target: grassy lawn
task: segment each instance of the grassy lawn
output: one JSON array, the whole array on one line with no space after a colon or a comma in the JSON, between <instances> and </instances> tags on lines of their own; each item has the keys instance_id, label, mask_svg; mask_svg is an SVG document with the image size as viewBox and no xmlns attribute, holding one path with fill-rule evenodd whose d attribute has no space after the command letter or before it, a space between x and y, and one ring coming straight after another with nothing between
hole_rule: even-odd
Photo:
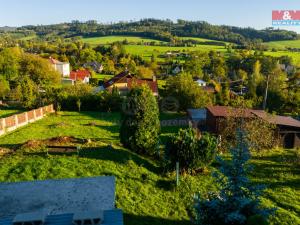
<instances>
[{"instance_id":1,"label":"grassy lawn","mask_svg":"<svg viewBox=\"0 0 300 225\"><path fill-rule=\"evenodd\" d=\"M104 79L108 80L114 76L115 75L103 74L96 73L94 77L93 75L93 78L96 78L100 80L104 80Z\"/></svg>"},{"instance_id":2,"label":"grassy lawn","mask_svg":"<svg viewBox=\"0 0 300 225\"><path fill-rule=\"evenodd\" d=\"M23 110L13 109L6 109L0 108L0 118L2 118L10 116L15 114L23 112L21 111Z\"/></svg>"},{"instance_id":3,"label":"grassy lawn","mask_svg":"<svg viewBox=\"0 0 300 225\"><path fill-rule=\"evenodd\" d=\"M192 176L182 176L180 186L175 188L175 173L163 173L159 161L140 156L122 147L119 142L119 128L120 114L116 113L82 112L63 112L58 116L52 115L34 123L19 129L0 138L0 147L17 149L14 153L0 158L0 181L15 181L28 180L82 177L110 175L115 176L117 181L116 192L116 201L117 207L123 209L125 216L125 225L135 225L176 224L181 225L188 224L189 216L188 210L191 206L193 193L200 191L201 195L217 189L209 173ZM295 150L275 150L268 153L254 155L252 162L256 168L251 177L253 181L259 183L265 183L268 187L263 199L264 204L278 208L276 215L272 220L270 224L300 224L300 165L295 162ZM59 136L73 136L80 139L90 139L90 142L82 145L82 150L79 155L70 153L66 154L52 153L48 155L41 148L18 147L29 140L38 139L45 139ZM161 139L179 130L179 126L162 127ZM162 114L160 119L165 120L183 118L184 114ZM213 171L217 165L209 169Z\"/></svg>"}]
</instances>

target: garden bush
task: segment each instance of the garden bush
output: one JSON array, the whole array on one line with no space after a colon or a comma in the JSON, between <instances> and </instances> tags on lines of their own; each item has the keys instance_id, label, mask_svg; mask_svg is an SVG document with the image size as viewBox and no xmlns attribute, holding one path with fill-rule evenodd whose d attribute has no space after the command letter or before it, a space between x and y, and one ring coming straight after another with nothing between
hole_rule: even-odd
<instances>
[{"instance_id":1,"label":"garden bush","mask_svg":"<svg viewBox=\"0 0 300 225\"><path fill-rule=\"evenodd\" d=\"M178 133L174 135L167 146L169 158L173 166L177 162L179 162L181 172L186 172L204 168L210 164L214 160L216 152L217 142L215 137L207 133L204 133L200 136L193 128L186 129L180 129Z\"/></svg>"}]
</instances>

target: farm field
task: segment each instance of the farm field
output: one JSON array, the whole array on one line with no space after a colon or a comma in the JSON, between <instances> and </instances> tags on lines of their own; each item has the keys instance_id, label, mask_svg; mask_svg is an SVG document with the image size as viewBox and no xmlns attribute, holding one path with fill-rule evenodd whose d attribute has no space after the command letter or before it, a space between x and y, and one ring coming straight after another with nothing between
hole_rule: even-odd
<instances>
[{"instance_id":1,"label":"farm field","mask_svg":"<svg viewBox=\"0 0 300 225\"><path fill-rule=\"evenodd\" d=\"M289 56L293 59L293 63L299 67L300 67L300 52L296 52L282 51L273 52L271 51L265 51L264 54L267 55L273 56L276 57L285 56L283 55Z\"/></svg>"},{"instance_id":2,"label":"farm field","mask_svg":"<svg viewBox=\"0 0 300 225\"><path fill-rule=\"evenodd\" d=\"M280 41L266 42L264 43L266 44L271 48L281 49L292 48L300 48L300 40L288 40L284 41Z\"/></svg>"},{"instance_id":3,"label":"farm field","mask_svg":"<svg viewBox=\"0 0 300 225\"><path fill-rule=\"evenodd\" d=\"M203 38L193 37L180 37L180 39L187 40L194 40L202 42L218 42L222 43L229 44L229 42L221 41L214 40L210 39Z\"/></svg>"},{"instance_id":4,"label":"farm field","mask_svg":"<svg viewBox=\"0 0 300 225\"><path fill-rule=\"evenodd\" d=\"M133 36L104 36L102 37L97 37L87 38L83 38L83 41L93 46L101 45L110 44L114 42L121 42L125 40L126 40L129 42L135 42L133 43L142 42L154 42L159 43L163 41L155 40L156 39L145 38Z\"/></svg>"},{"instance_id":5,"label":"farm field","mask_svg":"<svg viewBox=\"0 0 300 225\"><path fill-rule=\"evenodd\" d=\"M152 55L158 56L167 52L174 51L182 51L180 52L187 51L185 52L192 51L209 51L213 50L215 51L224 52L226 51L225 47L221 46L213 45L198 45L195 47L177 47L159 46L155 46L135 45L126 45L124 46L127 52L132 54L134 55L138 55L144 58L145 59L150 60ZM158 60L163 60L160 58L158 58Z\"/></svg>"},{"instance_id":6,"label":"farm field","mask_svg":"<svg viewBox=\"0 0 300 225\"><path fill-rule=\"evenodd\" d=\"M119 142L119 129L120 113L82 112L62 112L57 116L53 114L37 122L19 129L0 138L0 148L14 149L13 153L0 157L0 181L12 181L63 178L84 177L110 175L115 176L117 181L116 192L116 201L117 207L123 209L126 225L138 225L143 224L147 225L172 224L184 225L189 223L190 208L192 207L192 197L195 192L199 192L203 195L209 191L215 191L216 187L210 173L200 173L195 176L186 175L181 177L180 185L177 189L174 184L175 174L171 173L164 174L160 166L160 161L140 156L122 147ZM255 169L251 175L253 182L266 184L268 188L263 198L263 204L277 208L276 214L271 221L272 225L300 224L300 167L295 150L286 150L278 149L266 153L254 154L252 161ZM36 140L54 138L58 137L72 137L78 139L82 148L81 153L52 153L46 154L44 147ZM164 140L179 129L179 125L172 127L162 127L161 138ZM181 114L162 114L161 119L183 118ZM218 164L208 169L213 172ZM57 138L58 144L64 139Z\"/></svg>"}]
</instances>

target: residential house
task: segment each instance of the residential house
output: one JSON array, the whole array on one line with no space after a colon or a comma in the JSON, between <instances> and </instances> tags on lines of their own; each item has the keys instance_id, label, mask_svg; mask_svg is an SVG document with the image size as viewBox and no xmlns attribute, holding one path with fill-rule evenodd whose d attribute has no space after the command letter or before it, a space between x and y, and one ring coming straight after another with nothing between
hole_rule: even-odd
<instances>
[{"instance_id":1,"label":"residential house","mask_svg":"<svg viewBox=\"0 0 300 225\"><path fill-rule=\"evenodd\" d=\"M123 225L123 218L122 211L115 208L115 177L111 176L83 178L36 181L0 183L0 205L6 207L1 207L0 214L0 224L11 225L23 225L27 224L34 225L41 225L45 224L52 225L63 225L67 224L80 225L94 225L98 224L115 225Z\"/></svg>"},{"instance_id":2,"label":"residential house","mask_svg":"<svg viewBox=\"0 0 300 225\"><path fill-rule=\"evenodd\" d=\"M84 64L83 65L84 68L88 69L92 69L93 71L97 73L101 73L102 72L104 68L102 64L98 62L94 61L92 62L88 62Z\"/></svg>"},{"instance_id":3,"label":"residential house","mask_svg":"<svg viewBox=\"0 0 300 225\"><path fill-rule=\"evenodd\" d=\"M260 118L272 124L276 125L277 132L281 139L281 143L283 147L288 148L300 147L300 121L297 120L290 117L284 116L271 115L262 110L245 109L241 109L224 106L211 106L207 107L206 124L207 130L213 133L217 134L221 133L224 127L224 119L235 116L236 117L241 117L246 120L250 120L254 118Z\"/></svg>"},{"instance_id":4,"label":"residential house","mask_svg":"<svg viewBox=\"0 0 300 225\"><path fill-rule=\"evenodd\" d=\"M294 72L295 71L295 67L291 65L279 64L280 69L288 74L290 74Z\"/></svg>"},{"instance_id":5,"label":"residential house","mask_svg":"<svg viewBox=\"0 0 300 225\"><path fill-rule=\"evenodd\" d=\"M101 90L111 90L115 87L119 89L120 94L125 95L129 92L129 90L133 88L136 84L138 86L145 85L146 85L151 89L154 96L158 96L158 88L157 81L155 76L154 75L152 79L142 79L134 77L135 76L131 74L127 71L123 71L125 72L120 73L104 83L100 89Z\"/></svg>"},{"instance_id":6,"label":"residential house","mask_svg":"<svg viewBox=\"0 0 300 225\"><path fill-rule=\"evenodd\" d=\"M203 87L207 86L207 84L204 80L200 79L197 79L195 82L199 85L197 86Z\"/></svg>"},{"instance_id":7,"label":"residential house","mask_svg":"<svg viewBox=\"0 0 300 225\"><path fill-rule=\"evenodd\" d=\"M50 56L49 60L53 68L57 71L64 77L68 77L70 74L70 64L67 62L61 62L51 57Z\"/></svg>"},{"instance_id":8,"label":"residential house","mask_svg":"<svg viewBox=\"0 0 300 225\"><path fill-rule=\"evenodd\" d=\"M91 75L90 71L85 69L86 70L80 70L72 71L70 74L70 79L76 82L79 81L81 81L83 83L89 83L90 77L91 79Z\"/></svg>"},{"instance_id":9,"label":"residential house","mask_svg":"<svg viewBox=\"0 0 300 225\"><path fill-rule=\"evenodd\" d=\"M172 68L172 74L175 75L176 75L183 71L182 67L180 66L174 66L176 67Z\"/></svg>"}]
</instances>

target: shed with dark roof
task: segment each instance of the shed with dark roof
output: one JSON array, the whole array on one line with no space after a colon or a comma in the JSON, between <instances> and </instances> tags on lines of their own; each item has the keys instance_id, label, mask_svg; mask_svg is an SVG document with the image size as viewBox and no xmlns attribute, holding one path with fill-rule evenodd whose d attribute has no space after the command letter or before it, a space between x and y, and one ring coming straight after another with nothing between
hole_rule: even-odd
<instances>
[{"instance_id":1,"label":"shed with dark roof","mask_svg":"<svg viewBox=\"0 0 300 225\"><path fill-rule=\"evenodd\" d=\"M207 130L211 132L220 135L225 125L223 120L229 117L236 117L243 118L246 120L250 120L256 118L260 118L269 123L276 125L277 131L281 138L282 146L286 148L291 148L300 147L300 121L296 120L291 117L274 115L269 114L263 110L243 109L236 108L225 106L211 106L207 107L207 111L206 122Z\"/></svg>"}]
</instances>

